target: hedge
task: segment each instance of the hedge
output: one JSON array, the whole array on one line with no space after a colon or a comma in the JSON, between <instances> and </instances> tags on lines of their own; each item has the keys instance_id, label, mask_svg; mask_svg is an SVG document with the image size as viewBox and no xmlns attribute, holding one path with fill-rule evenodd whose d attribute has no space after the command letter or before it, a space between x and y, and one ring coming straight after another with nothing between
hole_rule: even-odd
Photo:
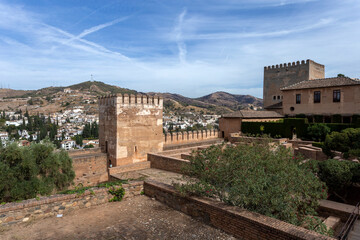
<instances>
[{"instance_id":1,"label":"hedge","mask_svg":"<svg viewBox=\"0 0 360 240\"><path fill-rule=\"evenodd\" d=\"M307 125L307 120L302 118L287 118L282 122L242 122L242 132L245 133L256 134L260 134L262 133L267 134L273 137L277 136L277 135L282 137L291 138L292 136L292 129L296 128L295 132L296 131L298 137L303 137L306 135ZM263 132L261 132L260 127L263 126L264 128Z\"/></svg>"},{"instance_id":2,"label":"hedge","mask_svg":"<svg viewBox=\"0 0 360 240\"><path fill-rule=\"evenodd\" d=\"M272 137L279 136L287 138L292 138L292 129L296 128L295 129L298 138L307 139L307 128L314 123L309 124L307 118L286 118L282 121L272 122L242 122L241 130L243 133L254 134L267 134ZM331 132L340 132L345 129L357 127L355 124L329 123L323 123L330 128ZM262 133L260 127L263 126L264 128Z\"/></svg>"}]
</instances>

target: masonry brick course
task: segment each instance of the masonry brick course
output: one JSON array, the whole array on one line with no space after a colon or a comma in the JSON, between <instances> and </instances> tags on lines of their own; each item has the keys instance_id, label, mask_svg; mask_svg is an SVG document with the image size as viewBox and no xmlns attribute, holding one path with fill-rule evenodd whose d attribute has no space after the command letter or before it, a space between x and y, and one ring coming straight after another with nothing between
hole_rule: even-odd
<instances>
[{"instance_id":1,"label":"masonry brick course","mask_svg":"<svg viewBox=\"0 0 360 240\"><path fill-rule=\"evenodd\" d=\"M275 219L232 206L228 206L223 203L210 199L206 198L183 196L172 187L171 186L153 181L146 181L144 184L144 189L145 195L156 198L159 201L177 210L203 221L232 235L241 239L259 240L264 239L275 239L286 240L290 239L303 240L313 240L317 239L322 240L334 240L334 238L328 237L306 229Z\"/></svg>"},{"instance_id":2,"label":"masonry brick course","mask_svg":"<svg viewBox=\"0 0 360 240\"><path fill-rule=\"evenodd\" d=\"M109 179L107 167L107 155L99 151L99 147L98 149L91 150L93 149L87 150L76 150L69 152L69 156L73 159L73 166L75 173L74 185L82 184L84 186L93 186L99 184L99 183L108 181Z\"/></svg>"}]
</instances>

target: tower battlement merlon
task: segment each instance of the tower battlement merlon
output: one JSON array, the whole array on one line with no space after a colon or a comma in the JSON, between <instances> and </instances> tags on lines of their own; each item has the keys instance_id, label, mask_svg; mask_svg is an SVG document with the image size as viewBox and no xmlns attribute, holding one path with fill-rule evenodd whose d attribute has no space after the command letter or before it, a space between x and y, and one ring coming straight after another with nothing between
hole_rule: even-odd
<instances>
[{"instance_id":1,"label":"tower battlement merlon","mask_svg":"<svg viewBox=\"0 0 360 240\"><path fill-rule=\"evenodd\" d=\"M112 105L110 104L114 105L116 97L116 95L103 95L99 97L98 96L98 101L100 105Z\"/></svg>"},{"instance_id":2,"label":"tower battlement merlon","mask_svg":"<svg viewBox=\"0 0 360 240\"><path fill-rule=\"evenodd\" d=\"M317 63L309 59L305 60L299 61L280 64L273 65L269 66L265 66L264 69L265 70L274 70L287 68L291 67L295 67L303 65L307 65L311 62L312 63L318 64Z\"/></svg>"},{"instance_id":3,"label":"tower battlement merlon","mask_svg":"<svg viewBox=\"0 0 360 240\"><path fill-rule=\"evenodd\" d=\"M133 94L127 95L129 94L117 94L115 95L107 95L99 97L99 104L102 105L112 105L116 103L116 105L131 106L139 106L148 105L163 107L163 98L159 96L156 95L152 96L139 94L135 95Z\"/></svg>"}]
</instances>

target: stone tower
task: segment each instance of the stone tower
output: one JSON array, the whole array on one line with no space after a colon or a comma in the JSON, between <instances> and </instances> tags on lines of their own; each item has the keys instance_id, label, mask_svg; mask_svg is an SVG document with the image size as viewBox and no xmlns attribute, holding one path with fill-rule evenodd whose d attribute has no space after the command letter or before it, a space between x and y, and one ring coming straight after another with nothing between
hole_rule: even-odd
<instances>
[{"instance_id":1,"label":"stone tower","mask_svg":"<svg viewBox=\"0 0 360 240\"><path fill-rule=\"evenodd\" d=\"M120 166L134 163L142 161L146 161L147 153L162 151L163 147L163 99L157 96L153 97L142 95L126 95L117 94L99 98L99 142L102 152L108 153L109 162L114 166Z\"/></svg>"},{"instance_id":2,"label":"stone tower","mask_svg":"<svg viewBox=\"0 0 360 240\"><path fill-rule=\"evenodd\" d=\"M282 102L282 93L279 89L305 80L309 80L325 78L325 69L324 65L319 64L311 60L307 60L305 63L304 59L301 63L299 61L290 63L286 63L274 66L275 65L264 67L263 101L264 108L270 108Z\"/></svg>"}]
</instances>

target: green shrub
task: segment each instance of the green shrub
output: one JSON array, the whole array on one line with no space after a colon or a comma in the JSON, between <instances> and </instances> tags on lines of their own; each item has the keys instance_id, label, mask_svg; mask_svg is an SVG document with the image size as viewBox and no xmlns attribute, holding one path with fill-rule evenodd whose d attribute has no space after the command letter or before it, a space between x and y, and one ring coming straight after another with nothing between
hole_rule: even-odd
<instances>
[{"instance_id":1,"label":"green shrub","mask_svg":"<svg viewBox=\"0 0 360 240\"><path fill-rule=\"evenodd\" d=\"M108 192L112 195L114 196L109 200L110 202L121 201L123 198L125 194L125 190L121 185L119 186L113 186L109 188Z\"/></svg>"},{"instance_id":2,"label":"green shrub","mask_svg":"<svg viewBox=\"0 0 360 240\"><path fill-rule=\"evenodd\" d=\"M360 121L360 115L354 114L352 117L352 123L354 123L354 124L358 122L359 119Z\"/></svg>"},{"instance_id":3,"label":"green shrub","mask_svg":"<svg viewBox=\"0 0 360 240\"><path fill-rule=\"evenodd\" d=\"M314 122L317 123L323 123L323 115L314 115Z\"/></svg>"},{"instance_id":4,"label":"green shrub","mask_svg":"<svg viewBox=\"0 0 360 240\"><path fill-rule=\"evenodd\" d=\"M94 148L94 145L90 144L83 147L85 148L83 149Z\"/></svg>"},{"instance_id":5,"label":"green shrub","mask_svg":"<svg viewBox=\"0 0 360 240\"><path fill-rule=\"evenodd\" d=\"M319 200L326 197L326 186L312 172L305 168L300 166L301 159L294 157L290 150L282 147L272 148L269 147L269 142L265 141L261 143L256 143L252 146L245 145L231 146L222 145L218 146L213 146L204 150L192 153L189 165L184 169L184 173L192 177L186 184L183 184L177 187L184 193L188 193L217 198L230 205L240 206L249 210L285 221L293 224L300 225L304 222L307 215L315 215Z\"/></svg>"},{"instance_id":6,"label":"green shrub","mask_svg":"<svg viewBox=\"0 0 360 240\"><path fill-rule=\"evenodd\" d=\"M350 149L349 151L349 155L352 157L360 158L360 149Z\"/></svg>"},{"instance_id":7,"label":"green shrub","mask_svg":"<svg viewBox=\"0 0 360 240\"><path fill-rule=\"evenodd\" d=\"M314 142L313 141L312 146L322 148L323 150L324 146L324 143L322 142Z\"/></svg>"},{"instance_id":8,"label":"green shrub","mask_svg":"<svg viewBox=\"0 0 360 240\"><path fill-rule=\"evenodd\" d=\"M335 132L333 131L340 132L348 128L353 128L356 126L353 124L348 124L344 123L346 124L340 123L326 123L326 126L329 127L331 132Z\"/></svg>"},{"instance_id":9,"label":"green shrub","mask_svg":"<svg viewBox=\"0 0 360 240\"><path fill-rule=\"evenodd\" d=\"M38 195L45 195L50 194L55 190L62 190L67 188L72 182L75 176L72 166L72 160L65 151L54 151L55 147L50 142L46 142L43 144L33 144L27 147L20 147L15 143L9 145L0 151L0 202L8 202L21 200L25 199L34 198Z\"/></svg>"},{"instance_id":10,"label":"green shrub","mask_svg":"<svg viewBox=\"0 0 360 240\"><path fill-rule=\"evenodd\" d=\"M353 150L360 149L360 128L349 128L339 132L333 132L326 137L324 145L324 151L328 156L332 156L332 155L331 151L339 151L345 154L343 155L345 156L349 156L349 151L353 149Z\"/></svg>"},{"instance_id":11,"label":"green shrub","mask_svg":"<svg viewBox=\"0 0 360 240\"><path fill-rule=\"evenodd\" d=\"M320 141L318 142L324 141L326 136L330 133L330 129L326 124L322 123L317 123L319 124L310 124L307 129L307 135L314 141Z\"/></svg>"},{"instance_id":12,"label":"green shrub","mask_svg":"<svg viewBox=\"0 0 360 240\"><path fill-rule=\"evenodd\" d=\"M336 114L332 116L332 122L335 123L341 123L342 121L342 116L340 114Z\"/></svg>"},{"instance_id":13,"label":"green shrub","mask_svg":"<svg viewBox=\"0 0 360 240\"><path fill-rule=\"evenodd\" d=\"M332 159L330 159L319 163L319 176L321 180L325 182L331 192L338 192L343 189L349 187L352 183L352 174L349 162L345 161L340 161Z\"/></svg>"},{"instance_id":14,"label":"green shrub","mask_svg":"<svg viewBox=\"0 0 360 240\"><path fill-rule=\"evenodd\" d=\"M298 114L297 113L296 118L306 118L306 115L304 114Z\"/></svg>"}]
</instances>

